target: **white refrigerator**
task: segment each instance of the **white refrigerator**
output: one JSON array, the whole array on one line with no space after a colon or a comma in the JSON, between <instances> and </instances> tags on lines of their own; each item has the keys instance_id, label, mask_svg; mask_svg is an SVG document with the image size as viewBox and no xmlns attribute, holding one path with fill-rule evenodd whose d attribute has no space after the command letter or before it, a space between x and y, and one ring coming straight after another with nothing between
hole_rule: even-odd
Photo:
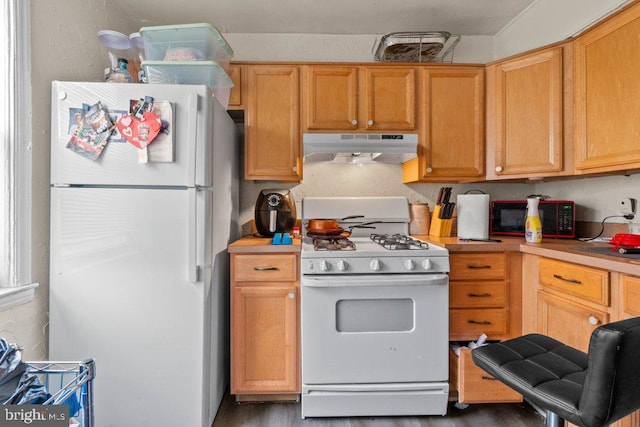
<instances>
[{"instance_id":1,"label":"white refrigerator","mask_svg":"<svg viewBox=\"0 0 640 427\"><path fill-rule=\"evenodd\" d=\"M95 426L211 426L228 382L228 310L229 266L226 244L238 237L238 142L234 123L206 86L52 82L50 290L49 360L95 359L94 402ZM171 113L166 118L172 161L139 163L139 149L113 133L100 155L93 161L68 148L74 112L86 105L102 104L115 119L121 111L128 111L132 101L151 96L156 102L169 101Z\"/></svg>"}]
</instances>

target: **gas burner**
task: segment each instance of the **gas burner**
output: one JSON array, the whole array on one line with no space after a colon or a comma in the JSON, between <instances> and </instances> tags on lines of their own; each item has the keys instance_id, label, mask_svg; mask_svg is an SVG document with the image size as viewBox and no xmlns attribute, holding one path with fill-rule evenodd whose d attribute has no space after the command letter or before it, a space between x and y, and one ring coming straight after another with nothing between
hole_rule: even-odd
<instances>
[{"instance_id":1,"label":"gas burner","mask_svg":"<svg viewBox=\"0 0 640 427\"><path fill-rule=\"evenodd\" d=\"M314 238L313 241L314 251L352 251L356 249L356 246L354 242L346 238Z\"/></svg>"},{"instance_id":2,"label":"gas burner","mask_svg":"<svg viewBox=\"0 0 640 427\"><path fill-rule=\"evenodd\" d=\"M405 235L399 234L390 235L386 234L371 234L370 236L371 240L387 249L392 250L421 249L428 249L429 247L428 243L421 241Z\"/></svg>"}]
</instances>

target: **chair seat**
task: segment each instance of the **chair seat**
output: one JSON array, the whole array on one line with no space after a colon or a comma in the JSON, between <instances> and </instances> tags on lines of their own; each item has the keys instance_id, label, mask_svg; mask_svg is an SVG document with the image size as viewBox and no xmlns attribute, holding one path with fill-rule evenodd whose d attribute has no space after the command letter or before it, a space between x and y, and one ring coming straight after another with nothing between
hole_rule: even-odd
<instances>
[{"instance_id":1,"label":"chair seat","mask_svg":"<svg viewBox=\"0 0 640 427\"><path fill-rule=\"evenodd\" d=\"M545 408L576 424L581 424L578 412L588 365L588 355L552 338L538 334L530 334L515 339L474 349L472 353L473 362L523 395L526 400Z\"/></svg>"}]
</instances>

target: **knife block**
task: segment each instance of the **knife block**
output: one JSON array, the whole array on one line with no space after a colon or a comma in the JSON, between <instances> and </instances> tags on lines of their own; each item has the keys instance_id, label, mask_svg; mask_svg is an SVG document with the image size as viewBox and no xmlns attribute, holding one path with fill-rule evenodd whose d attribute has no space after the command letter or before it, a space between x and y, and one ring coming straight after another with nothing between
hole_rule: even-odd
<instances>
[{"instance_id":1,"label":"knife block","mask_svg":"<svg viewBox=\"0 0 640 427\"><path fill-rule=\"evenodd\" d=\"M433 212L430 225L429 231L429 235L433 236L446 237L451 236L452 225L453 219L443 219L439 218L440 213L442 206L440 205L436 205Z\"/></svg>"}]
</instances>

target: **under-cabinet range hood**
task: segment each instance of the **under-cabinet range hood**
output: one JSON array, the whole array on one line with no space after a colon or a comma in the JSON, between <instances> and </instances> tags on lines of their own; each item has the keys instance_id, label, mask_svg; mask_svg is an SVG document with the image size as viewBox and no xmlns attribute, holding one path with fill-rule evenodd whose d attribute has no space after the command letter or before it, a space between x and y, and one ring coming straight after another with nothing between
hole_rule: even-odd
<instances>
[{"instance_id":1,"label":"under-cabinet range hood","mask_svg":"<svg viewBox=\"0 0 640 427\"><path fill-rule=\"evenodd\" d=\"M361 164L366 163L402 163L417 157L418 136L414 134L340 134L304 133L303 138L304 162L324 162Z\"/></svg>"}]
</instances>

